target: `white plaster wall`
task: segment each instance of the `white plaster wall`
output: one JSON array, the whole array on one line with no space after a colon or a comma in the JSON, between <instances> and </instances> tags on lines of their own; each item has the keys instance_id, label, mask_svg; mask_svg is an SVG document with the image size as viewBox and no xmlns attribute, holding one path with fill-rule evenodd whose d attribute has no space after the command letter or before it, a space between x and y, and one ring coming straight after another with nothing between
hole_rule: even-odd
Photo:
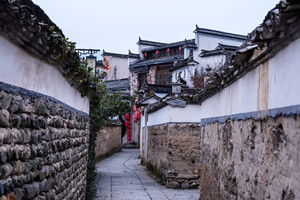
<instances>
[{"instance_id":1,"label":"white plaster wall","mask_svg":"<svg viewBox=\"0 0 300 200\"><path fill-rule=\"evenodd\" d=\"M170 108L170 122L187 122L191 123L193 122L198 123L200 122L200 118L201 116L199 114L201 110L201 106L198 104L187 104L184 108L178 107L173 107L169 106Z\"/></svg>"},{"instance_id":2,"label":"white plaster wall","mask_svg":"<svg viewBox=\"0 0 300 200\"><path fill-rule=\"evenodd\" d=\"M150 126L160 124L166 123L170 122L170 106L166 106L160 109L155 112L148 114L148 121L147 126Z\"/></svg>"},{"instance_id":3,"label":"white plaster wall","mask_svg":"<svg viewBox=\"0 0 300 200\"><path fill-rule=\"evenodd\" d=\"M226 116L237 114L261 111L289 106L298 105L300 104L300 78L299 80L300 69L299 65L300 61L300 38L279 52L276 56L272 58L267 62L259 66L251 71L231 85L227 87L212 97L206 100L201 105L192 105L188 104L185 108L167 106L153 113L149 114L148 126L171 122L200 122L201 119L208 118Z\"/></svg>"},{"instance_id":4,"label":"white plaster wall","mask_svg":"<svg viewBox=\"0 0 300 200\"><path fill-rule=\"evenodd\" d=\"M203 102L201 112L198 114L203 118L207 118L251 112L259 111L295 105L300 105L300 78L299 80L300 69L299 65L300 61L300 38L287 47L279 52L276 56L272 58L267 62L261 65L248 73L243 77L217 94Z\"/></svg>"},{"instance_id":5,"label":"white plaster wall","mask_svg":"<svg viewBox=\"0 0 300 200\"><path fill-rule=\"evenodd\" d=\"M212 35L205 34L201 33L195 33L195 41L198 47L198 49L194 50L194 60L201 64L199 65L201 66L202 59L199 55L203 49L206 50L213 50L218 46L218 42L219 43L227 45L239 46L241 45L243 41L241 40L230 38Z\"/></svg>"},{"instance_id":6,"label":"white plaster wall","mask_svg":"<svg viewBox=\"0 0 300 200\"><path fill-rule=\"evenodd\" d=\"M187 82L186 85L186 86L191 87L193 87L193 82L191 81L191 77L194 75L196 67L198 66L196 65L192 65L190 66L186 66L186 67L175 70L172 73L172 82L177 82L178 76L178 75L181 71L181 78L182 78Z\"/></svg>"},{"instance_id":7,"label":"white plaster wall","mask_svg":"<svg viewBox=\"0 0 300 200\"><path fill-rule=\"evenodd\" d=\"M112 57L110 60L110 64L111 68L107 73L106 80L115 80L120 79L129 78L129 71L128 58ZM116 68L116 78L114 75L114 68Z\"/></svg>"},{"instance_id":8,"label":"white plaster wall","mask_svg":"<svg viewBox=\"0 0 300 200\"><path fill-rule=\"evenodd\" d=\"M193 122L199 123L200 121L200 116L199 114L201 110L201 106L196 104L189 104L184 107L173 107L168 105L161 109L155 112L148 115L148 124L146 125L151 126L165 123L174 122L186 122L195 123Z\"/></svg>"},{"instance_id":9,"label":"white plaster wall","mask_svg":"<svg viewBox=\"0 0 300 200\"><path fill-rule=\"evenodd\" d=\"M224 44L227 45L239 46L241 45L243 41L241 40L236 39L227 37L223 37L219 36L204 34L200 33L196 33L195 36L196 38L197 36L198 48L200 51L204 49L205 50L211 50L215 49L218 45L218 43Z\"/></svg>"},{"instance_id":10,"label":"white plaster wall","mask_svg":"<svg viewBox=\"0 0 300 200\"><path fill-rule=\"evenodd\" d=\"M225 63L226 57L225 55L213 55L215 56L203 57L201 59L201 64L200 62L201 69L202 67L204 71L208 66L212 68L213 70L217 69L223 65Z\"/></svg>"},{"instance_id":11,"label":"white plaster wall","mask_svg":"<svg viewBox=\"0 0 300 200\"><path fill-rule=\"evenodd\" d=\"M82 111L89 114L89 100L86 98L81 98L81 94L74 88L70 85L60 72L50 65L32 56L6 39L0 35L0 81L4 82L8 84L20 87L53 97L61 101L74 108Z\"/></svg>"}]
</instances>

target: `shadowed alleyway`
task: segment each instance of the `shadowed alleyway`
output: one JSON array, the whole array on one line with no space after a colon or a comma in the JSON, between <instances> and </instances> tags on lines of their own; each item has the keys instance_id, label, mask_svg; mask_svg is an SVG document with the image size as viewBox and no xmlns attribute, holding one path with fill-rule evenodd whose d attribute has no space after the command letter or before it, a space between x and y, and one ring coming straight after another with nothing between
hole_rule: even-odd
<instances>
[{"instance_id":1,"label":"shadowed alleyway","mask_svg":"<svg viewBox=\"0 0 300 200\"><path fill-rule=\"evenodd\" d=\"M97 170L97 200L199 200L199 190L181 190L167 189L154 181L144 170L140 163L140 158L138 160L139 150L135 149L125 149L121 152L117 153L106 159L96 164Z\"/></svg>"}]
</instances>

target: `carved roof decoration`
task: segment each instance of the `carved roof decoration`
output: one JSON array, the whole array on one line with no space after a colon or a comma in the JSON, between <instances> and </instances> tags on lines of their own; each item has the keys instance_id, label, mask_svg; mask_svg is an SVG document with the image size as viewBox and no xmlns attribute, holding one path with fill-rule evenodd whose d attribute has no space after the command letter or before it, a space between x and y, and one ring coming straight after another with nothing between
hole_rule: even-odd
<instances>
[{"instance_id":1,"label":"carved roof decoration","mask_svg":"<svg viewBox=\"0 0 300 200\"><path fill-rule=\"evenodd\" d=\"M194 96L194 99L200 103L212 96L236 81L247 73L255 68L262 63L276 55L276 53L300 37L300 0L283 0L273 8L266 16L263 22L249 34L245 42L241 45L233 56L229 63L227 63L214 73L214 75L208 80L205 88L198 94Z\"/></svg>"}]
</instances>

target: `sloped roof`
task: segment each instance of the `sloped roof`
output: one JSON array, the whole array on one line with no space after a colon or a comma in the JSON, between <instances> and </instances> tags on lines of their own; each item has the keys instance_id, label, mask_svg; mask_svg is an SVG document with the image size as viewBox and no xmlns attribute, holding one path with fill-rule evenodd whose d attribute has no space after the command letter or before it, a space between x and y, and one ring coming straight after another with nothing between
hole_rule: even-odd
<instances>
[{"instance_id":1,"label":"sloped roof","mask_svg":"<svg viewBox=\"0 0 300 200\"><path fill-rule=\"evenodd\" d=\"M142 50L142 52L147 52L157 50L165 49L174 47L178 47L185 46L191 48L197 48L197 45L195 43L195 39L191 39L189 40L185 40L177 42L170 43L166 43L162 45L156 47L152 47L148 48Z\"/></svg>"},{"instance_id":2,"label":"sloped roof","mask_svg":"<svg viewBox=\"0 0 300 200\"><path fill-rule=\"evenodd\" d=\"M225 37L241 40L245 40L247 37L248 36L237 34L231 33L215 30L203 28L199 28L197 24L196 26L196 29L193 31L196 33L200 33L204 34L220 36Z\"/></svg>"},{"instance_id":3,"label":"sloped roof","mask_svg":"<svg viewBox=\"0 0 300 200\"><path fill-rule=\"evenodd\" d=\"M233 56L231 61L216 71L212 77L207 82L206 86L203 91L194 96L200 104L202 102L236 81L252 70L257 67L262 60L270 59L278 53L282 49L300 37L300 0L285 0L276 5L276 7L269 11L263 22L249 34L246 40L239 48Z\"/></svg>"},{"instance_id":4,"label":"sloped roof","mask_svg":"<svg viewBox=\"0 0 300 200\"><path fill-rule=\"evenodd\" d=\"M83 74L78 74L74 73L80 60L78 53L74 52L67 52L62 61L57 63L59 57L61 57L61 52L65 52L65 43L63 33L58 27L45 13L39 6L34 4L31 0L14 1L4 0L0 0L0 34L7 38L12 42L32 55L46 62L51 64L63 75L67 74L69 75L67 79L69 83L75 87L79 91L86 89L86 83L78 81ZM89 95L96 95L95 91L91 89L94 92L90 92ZM55 26L54 31L49 27ZM89 96L90 99L94 97Z\"/></svg>"},{"instance_id":5,"label":"sloped roof","mask_svg":"<svg viewBox=\"0 0 300 200\"><path fill-rule=\"evenodd\" d=\"M142 45L157 46L157 47L162 46L168 44L166 43L157 42L153 41L143 40L139 37L139 42L138 40L137 44Z\"/></svg>"},{"instance_id":6,"label":"sloped roof","mask_svg":"<svg viewBox=\"0 0 300 200\"><path fill-rule=\"evenodd\" d=\"M198 55L201 57L205 57L217 55L226 55L230 54L230 55L234 53L239 47L237 46L227 45L221 44L219 43L217 47L213 50L202 50L200 54Z\"/></svg>"},{"instance_id":7,"label":"sloped roof","mask_svg":"<svg viewBox=\"0 0 300 200\"><path fill-rule=\"evenodd\" d=\"M110 90L128 90L130 87L130 83L129 78L125 79L111 80L105 81L105 83L106 87Z\"/></svg>"},{"instance_id":8,"label":"sloped roof","mask_svg":"<svg viewBox=\"0 0 300 200\"><path fill-rule=\"evenodd\" d=\"M147 60L141 60L135 63L130 65L130 69L131 71L138 70L140 67L149 66L161 64L173 63L176 57L177 60L182 60L184 59L183 55L175 55L177 56L164 57L155 59Z\"/></svg>"}]
</instances>

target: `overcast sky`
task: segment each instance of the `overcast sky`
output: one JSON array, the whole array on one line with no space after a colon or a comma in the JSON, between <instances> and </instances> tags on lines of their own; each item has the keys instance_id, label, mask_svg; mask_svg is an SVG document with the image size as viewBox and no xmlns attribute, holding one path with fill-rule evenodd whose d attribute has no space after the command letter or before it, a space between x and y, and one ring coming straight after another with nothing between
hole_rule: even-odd
<instances>
[{"instance_id":1,"label":"overcast sky","mask_svg":"<svg viewBox=\"0 0 300 200\"><path fill-rule=\"evenodd\" d=\"M55 23L62 29L66 37L77 43L77 48L86 48L103 49L108 52L123 53L127 54L129 49L133 52L137 52L137 43L139 35L142 39L162 42L174 42L194 38L194 32L196 23L200 27L241 34L246 34L250 32L262 22L268 11L272 9L280 0L174 0L105 0L33 0L37 4L43 9L52 20Z\"/></svg>"}]
</instances>

